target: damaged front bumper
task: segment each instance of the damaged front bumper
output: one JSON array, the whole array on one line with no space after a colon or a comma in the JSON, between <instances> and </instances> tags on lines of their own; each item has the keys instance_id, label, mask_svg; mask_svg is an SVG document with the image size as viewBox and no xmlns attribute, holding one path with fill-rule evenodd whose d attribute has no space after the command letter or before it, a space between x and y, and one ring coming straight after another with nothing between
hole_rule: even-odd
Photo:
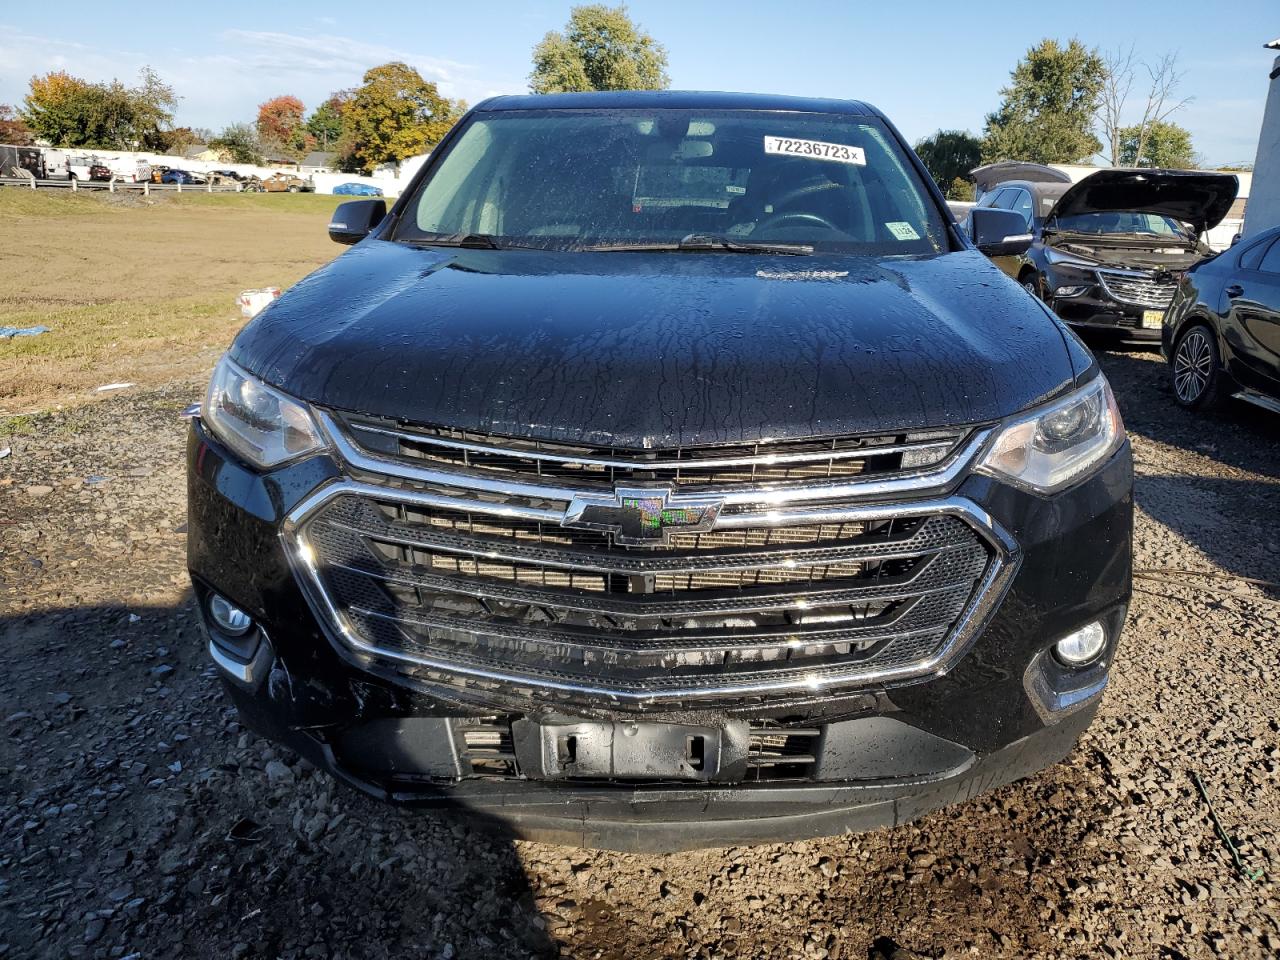
<instances>
[{"instance_id":1,"label":"damaged front bumper","mask_svg":"<svg viewBox=\"0 0 1280 960\"><path fill-rule=\"evenodd\" d=\"M1176 284L1175 275L1129 269L1094 269L1062 264L1050 267L1044 279L1043 297L1058 316L1073 327L1115 334L1128 341L1147 343L1159 342L1164 315Z\"/></svg>"},{"instance_id":2,"label":"damaged front bumper","mask_svg":"<svg viewBox=\"0 0 1280 960\"><path fill-rule=\"evenodd\" d=\"M189 563L202 613L211 590L229 598L255 619L248 637L228 638L206 619L212 655L247 726L286 745L353 787L389 801L455 809L526 838L616 849L658 850L796 839L894 825L1032 773L1065 757L1094 714L1112 662L1129 595L1132 466L1127 444L1092 478L1056 498L1040 498L982 476L968 476L954 492L990 513L1017 541L1021 556L1002 601L960 659L941 674L790 699L743 698L739 705L704 710L696 704L531 711L521 690L494 687L479 700L446 686L411 686L359 667L338 652L300 588L279 536L286 516L316 489L344 476L335 462L323 454L264 474L244 467L193 421L189 447ZM1066 669L1048 653L1055 639L1094 619L1104 623L1109 641L1102 656L1083 669Z\"/></svg>"}]
</instances>

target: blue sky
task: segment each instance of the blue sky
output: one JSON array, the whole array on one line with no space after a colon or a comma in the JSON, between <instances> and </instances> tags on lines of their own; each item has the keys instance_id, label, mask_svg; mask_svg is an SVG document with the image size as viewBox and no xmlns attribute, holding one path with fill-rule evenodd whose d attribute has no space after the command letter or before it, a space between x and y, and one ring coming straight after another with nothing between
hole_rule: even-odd
<instances>
[{"instance_id":1,"label":"blue sky","mask_svg":"<svg viewBox=\"0 0 1280 960\"><path fill-rule=\"evenodd\" d=\"M941 127L979 130L1018 57L1043 36L1072 37L1105 49L1134 44L1139 55L1152 59L1176 50L1186 73L1182 93L1196 99L1174 118L1192 131L1197 149L1210 163L1253 161L1273 54L1261 45L1280 34L1274 1L1215 4L1196 2L1129 3L1082 0L1048 6L1039 21L1034 3L1009 16L1009 4L788 0L784 3L632 0L630 14L668 48L674 88L737 90L859 98L879 105L912 141ZM257 103L282 92L300 96L309 108L334 89L356 85L364 68L392 59L410 62L449 95L475 102L490 94L524 91L531 47L549 30L562 27L571 3L544 0L359 4L238 2L151 4L160 15L125 14L119 4L68 0L49 4L10 4L0 12L0 103L21 101L30 75L60 68L93 80L133 79L141 65L151 63L181 94L178 123L215 128L255 116Z\"/></svg>"}]
</instances>

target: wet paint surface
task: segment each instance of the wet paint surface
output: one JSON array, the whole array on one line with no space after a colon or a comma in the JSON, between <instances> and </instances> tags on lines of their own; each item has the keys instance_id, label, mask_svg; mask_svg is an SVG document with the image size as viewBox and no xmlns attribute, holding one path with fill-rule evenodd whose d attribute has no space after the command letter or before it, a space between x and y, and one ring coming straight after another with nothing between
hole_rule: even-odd
<instances>
[{"instance_id":1,"label":"wet paint surface","mask_svg":"<svg viewBox=\"0 0 1280 960\"><path fill-rule=\"evenodd\" d=\"M236 362L295 395L324 406L493 433L637 448L900 430L992 421L1060 391L1079 373L1059 328L1032 299L975 251L926 258L776 257L715 254L577 253L419 248L370 238L294 287L242 330L231 351Z\"/></svg>"}]
</instances>

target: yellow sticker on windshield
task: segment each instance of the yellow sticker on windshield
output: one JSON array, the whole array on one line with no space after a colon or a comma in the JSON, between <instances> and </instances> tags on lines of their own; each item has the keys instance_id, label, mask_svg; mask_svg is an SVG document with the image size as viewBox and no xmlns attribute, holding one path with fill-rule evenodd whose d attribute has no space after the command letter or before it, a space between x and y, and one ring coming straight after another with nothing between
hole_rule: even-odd
<instances>
[{"instance_id":1,"label":"yellow sticker on windshield","mask_svg":"<svg viewBox=\"0 0 1280 960\"><path fill-rule=\"evenodd\" d=\"M770 136L763 137L765 153L789 155L866 166L865 151L860 147L817 141Z\"/></svg>"}]
</instances>

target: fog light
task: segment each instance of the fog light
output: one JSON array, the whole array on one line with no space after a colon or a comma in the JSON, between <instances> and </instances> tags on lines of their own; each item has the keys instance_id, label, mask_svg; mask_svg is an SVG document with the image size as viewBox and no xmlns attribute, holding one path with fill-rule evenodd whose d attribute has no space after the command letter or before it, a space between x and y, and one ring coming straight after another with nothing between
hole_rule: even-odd
<instances>
[{"instance_id":1,"label":"fog light","mask_svg":"<svg viewBox=\"0 0 1280 960\"><path fill-rule=\"evenodd\" d=\"M1069 634L1058 641L1053 648L1055 656L1066 665L1073 667L1082 666L1096 659L1104 650L1106 643L1106 633L1101 624L1095 621Z\"/></svg>"},{"instance_id":2,"label":"fog light","mask_svg":"<svg viewBox=\"0 0 1280 960\"><path fill-rule=\"evenodd\" d=\"M253 623L250 616L221 595L215 593L210 595L207 606L210 616L217 628L230 636L239 636L244 634L251 628Z\"/></svg>"}]
</instances>

